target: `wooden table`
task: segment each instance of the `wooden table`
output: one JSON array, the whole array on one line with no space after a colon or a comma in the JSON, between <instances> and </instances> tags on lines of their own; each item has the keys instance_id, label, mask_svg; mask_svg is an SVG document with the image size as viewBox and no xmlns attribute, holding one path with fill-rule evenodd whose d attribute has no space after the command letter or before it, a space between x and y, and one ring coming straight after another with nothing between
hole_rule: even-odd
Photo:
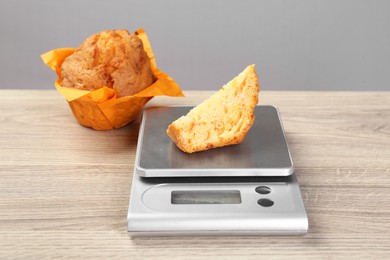
<instances>
[{"instance_id":1,"label":"wooden table","mask_svg":"<svg viewBox=\"0 0 390 260\"><path fill-rule=\"evenodd\" d=\"M307 259L379 259L390 258L390 92L261 92L260 104L272 104L279 108L294 162L309 220L309 232L306 236L188 237L153 237L132 239L128 237L126 220L139 123L135 123L115 131L95 131L78 125L71 113L65 100L56 91L0 90L0 259L17 258L27 259L58 258L116 258L139 259L151 258L182 259L216 258L223 259L271 259L276 258ZM212 92L189 91L186 98L155 98L147 105L196 105Z\"/></svg>"}]
</instances>

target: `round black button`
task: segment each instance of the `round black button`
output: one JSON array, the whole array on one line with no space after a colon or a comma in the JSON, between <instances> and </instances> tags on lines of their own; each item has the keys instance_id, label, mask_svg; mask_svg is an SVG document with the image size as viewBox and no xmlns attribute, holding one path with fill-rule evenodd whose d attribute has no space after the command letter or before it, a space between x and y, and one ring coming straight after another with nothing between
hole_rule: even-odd
<instances>
[{"instance_id":1,"label":"round black button","mask_svg":"<svg viewBox=\"0 0 390 260\"><path fill-rule=\"evenodd\" d=\"M257 203L261 206L266 207L270 207L274 205L274 202L272 200L264 198L260 199L259 199Z\"/></svg>"},{"instance_id":2,"label":"round black button","mask_svg":"<svg viewBox=\"0 0 390 260\"><path fill-rule=\"evenodd\" d=\"M271 191L272 190L268 187L266 186L258 186L255 190L257 193L262 194L269 194Z\"/></svg>"}]
</instances>

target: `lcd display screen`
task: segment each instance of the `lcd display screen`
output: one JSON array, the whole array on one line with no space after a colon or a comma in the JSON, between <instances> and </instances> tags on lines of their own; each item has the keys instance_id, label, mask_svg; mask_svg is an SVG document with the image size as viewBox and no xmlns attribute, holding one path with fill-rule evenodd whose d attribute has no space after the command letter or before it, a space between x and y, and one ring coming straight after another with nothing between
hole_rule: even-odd
<instances>
[{"instance_id":1,"label":"lcd display screen","mask_svg":"<svg viewBox=\"0 0 390 260\"><path fill-rule=\"evenodd\" d=\"M241 198L240 191L236 190L180 190L176 191L171 191L171 203L174 204L241 204Z\"/></svg>"}]
</instances>

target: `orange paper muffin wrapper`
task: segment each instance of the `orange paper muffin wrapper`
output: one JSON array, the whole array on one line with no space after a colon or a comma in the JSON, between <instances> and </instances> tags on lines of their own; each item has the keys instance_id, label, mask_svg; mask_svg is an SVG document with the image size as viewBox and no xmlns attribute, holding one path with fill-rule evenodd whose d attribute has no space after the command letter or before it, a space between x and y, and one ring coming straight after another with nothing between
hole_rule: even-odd
<instances>
[{"instance_id":1,"label":"orange paper muffin wrapper","mask_svg":"<svg viewBox=\"0 0 390 260\"><path fill-rule=\"evenodd\" d=\"M136 33L143 43L146 52L151 62L151 69L157 79L153 84L140 92L133 95L117 98L115 91L111 88L104 86L99 89L91 91L62 87L60 83L61 77L60 67L66 57L74 53L75 48L63 48L50 51L41 56L44 63L56 72L58 77L55 83L56 88L66 99L76 119L81 125L92 128L96 130L109 130L122 127L135 120L147 102L155 96L184 96L178 84L169 76L157 68L153 52L150 45L147 35L143 29L138 29Z\"/></svg>"}]
</instances>

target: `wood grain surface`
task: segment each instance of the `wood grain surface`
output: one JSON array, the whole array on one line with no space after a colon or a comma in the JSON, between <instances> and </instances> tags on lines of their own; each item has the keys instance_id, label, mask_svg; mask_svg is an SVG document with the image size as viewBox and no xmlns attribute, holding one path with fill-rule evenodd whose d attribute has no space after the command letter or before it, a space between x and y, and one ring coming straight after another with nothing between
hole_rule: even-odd
<instances>
[{"instance_id":1,"label":"wood grain surface","mask_svg":"<svg viewBox=\"0 0 390 260\"><path fill-rule=\"evenodd\" d=\"M294 162L309 220L309 233L303 236L236 236L163 237L129 238L126 220L138 131L139 121L120 129L111 131L95 131L78 125L63 97L54 91L0 90L0 259L106 258L145 259L347 259L390 259L390 92L261 92L259 104L271 104L279 108ZM213 92L185 92L186 98L156 97L147 106L166 105L196 105Z\"/></svg>"}]
</instances>

